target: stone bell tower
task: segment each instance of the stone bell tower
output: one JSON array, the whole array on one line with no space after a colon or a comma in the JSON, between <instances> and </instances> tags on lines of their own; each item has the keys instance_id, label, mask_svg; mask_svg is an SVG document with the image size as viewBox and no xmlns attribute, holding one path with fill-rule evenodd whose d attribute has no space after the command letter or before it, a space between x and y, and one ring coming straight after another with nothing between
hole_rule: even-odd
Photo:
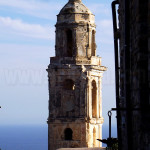
<instances>
[{"instance_id":1,"label":"stone bell tower","mask_svg":"<svg viewBox=\"0 0 150 150\"><path fill-rule=\"evenodd\" d=\"M48 73L49 83L49 106L48 129L48 142L49 150L56 150L57 148L78 147L98 147L102 144L95 139L102 138L102 126L103 122L102 111L102 95L101 91L102 87L102 76L107 67L101 66L101 57L96 57L95 28L95 17L88 8L84 6L81 0L69 0L69 2L64 6L60 12L57 17L56 30L56 43L55 52L56 56L50 58L50 64L47 69Z\"/></svg>"}]
</instances>

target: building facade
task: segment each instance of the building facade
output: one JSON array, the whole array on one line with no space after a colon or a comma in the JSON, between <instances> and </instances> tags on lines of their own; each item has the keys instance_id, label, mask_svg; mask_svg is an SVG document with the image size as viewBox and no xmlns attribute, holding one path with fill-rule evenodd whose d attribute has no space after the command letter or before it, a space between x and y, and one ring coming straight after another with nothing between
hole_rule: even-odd
<instances>
[{"instance_id":1,"label":"building facade","mask_svg":"<svg viewBox=\"0 0 150 150\"><path fill-rule=\"evenodd\" d=\"M119 144L121 150L150 150L150 0L119 0L114 2L119 5L118 13L119 17L119 27L114 35L115 39L118 38L119 42L119 47L118 56L120 64L115 68L119 68L118 73L119 71L119 92L117 104L118 108L117 107L118 117L118 126ZM118 35L118 37L115 36Z\"/></svg>"},{"instance_id":2,"label":"building facade","mask_svg":"<svg viewBox=\"0 0 150 150\"><path fill-rule=\"evenodd\" d=\"M96 31L95 18L89 9L84 6L81 0L69 0L69 2L65 5L57 16L56 31L56 36L55 57L50 57L50 64L47 69L48 73L49 89L49 106L48 129L48 144L49 150L56 150L57 148L78 147L98 147L102 144L95 139L102 139L102 125L104 120L102 116L102 79L103 73L107 68L101 65L101 58L96 56L96 50L95 35Z\"/></svg>"}]
</instances>

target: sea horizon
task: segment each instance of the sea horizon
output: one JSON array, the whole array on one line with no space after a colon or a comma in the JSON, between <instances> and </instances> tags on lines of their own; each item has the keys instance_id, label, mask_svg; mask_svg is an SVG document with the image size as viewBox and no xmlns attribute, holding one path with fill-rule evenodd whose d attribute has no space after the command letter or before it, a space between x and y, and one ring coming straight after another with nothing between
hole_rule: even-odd
<instances>
[{"instance_id":1,"label":"sea horizon","mask_svg":"<svg viewBox=\"0 0 150 150\"><path fill-rule=\"evenodd\" d=\"M0 150L48 150L48 125L44 125L41 124L37 125L0 125ZM106 124L102 129L102 138L104 139L108 138L109 128ZM116 126L113 126L112 124L112 137L116 137L117 133L116 132ZM106 147L105 143L104 145L103 143L103 147Z\"/></svg>"}]
</instances>

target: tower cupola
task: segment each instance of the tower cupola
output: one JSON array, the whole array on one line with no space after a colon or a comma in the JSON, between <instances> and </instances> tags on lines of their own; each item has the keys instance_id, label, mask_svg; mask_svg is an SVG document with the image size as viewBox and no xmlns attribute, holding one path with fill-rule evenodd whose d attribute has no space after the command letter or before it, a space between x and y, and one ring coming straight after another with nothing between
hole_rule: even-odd
<instances>
[{"instance_id":1,"label":"tower cupola","mask_svg":"<svg viewBox=\"0 0 150 150\"><path fill-rule=\"evenodd\" d=\"M82 2L82 0L69 0L69 2Z\"/></svg>"},{"instance_id":2,"label":"tower cupola","mask_svg":"<svg viewBox=\"0 0 150 150\"><path fill-rule=\"evenodd\" d=\"M96 55L95 33L96 32L95 27L96 29L95 21L95 17L89 9L83 4L81 0L69 0L67 4L62 8L60 12L57 16L56 31L56 46L55 50L56 56L58 58L52 58L51 61L54 62L57 60L57 64L59 60L60 63L66 63L63 61L64 62L60 61L65 58L70 63L74 63L81 62L80 60L82 59L82 62L90 64L91 64L92 57L95 57Z\"/></svg>"}]
</instances>

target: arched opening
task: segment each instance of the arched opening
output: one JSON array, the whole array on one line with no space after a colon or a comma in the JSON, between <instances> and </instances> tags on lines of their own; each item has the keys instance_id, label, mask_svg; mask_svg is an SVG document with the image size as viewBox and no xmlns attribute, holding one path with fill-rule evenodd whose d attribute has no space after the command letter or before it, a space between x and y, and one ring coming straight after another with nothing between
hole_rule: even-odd
<instances>
[{"instance_id":1,"label":"arched opening","mask_svg":"<svg viewBox=\"0 0 150 150\"><path fill-rule=\"evenodd\" d=\"M91 46L92 50L91 55L94 56L96 55L95 51L96 53L95 48L96 50L95 43L95 31L93 29L92 34L92 41Z\"/></svg>"},{"instance_id":2,"label":"arched opening","mask_svg":"<svg viewBox=\"0 0 150 150\"><path fill-rule=\"evenodd\" d=\"M93 80L92 83L92 117L95 118L97 117L97 89L95 80Z\"/></svg>"},{"instance_id":3,"label":"arched opening","mask_svg":"<svg viewBox=\"0 0 150 150\"><path fill-rule=\"evenodd\" d=\"M64 89L67 90L74 90L75 89L75 85L73 80L69 79L66 79L64 82Z\"/></svg>"},{"instance_id":4,"label":"arched opening","mask_svg":"<svg viewBox=\"0 0 150 150\"><path fill-rule=\"evenodd\" d=\"M67 29L69 30L66 31L67 41L67 57L72 57L73 55L73 41L72 30Z\"/></svg>"},{"instance_id":5,"label":"arched opening","mask_svg":"<svg viewBox=\"0 0 150 150\"><path fill-rule=\"evenodd\" d=\"M72 136L73 132L72 129L68 128L66 128L64 132L65 138L65 140L72 140Z\"/></svg>"},{"instance_id":6,"label":"arched opening","mask_svg":"<svg viewBox=\"0 0 150 150\"><path fill-rule=\"evenodd\" d=\"M94 126L93 131L93 147L96 147L96 130Z\"/></svg>"}]
</instances>

